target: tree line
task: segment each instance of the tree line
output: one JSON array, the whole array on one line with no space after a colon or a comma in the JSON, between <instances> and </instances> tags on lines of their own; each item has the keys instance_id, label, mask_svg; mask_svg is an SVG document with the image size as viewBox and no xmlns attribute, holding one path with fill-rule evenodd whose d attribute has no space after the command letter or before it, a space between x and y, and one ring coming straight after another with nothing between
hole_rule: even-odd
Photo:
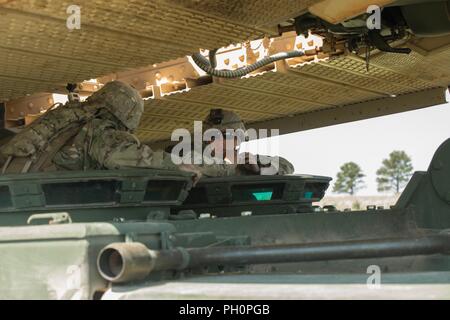
<instances>
[{"instance_id":1,"label":"tree line","mask_svg":"<svg viewBox=\"0 0 450 320\"><path fill-rule=\"evenodd\" d=\"M390 153L388 158L383 160L381 166L376 173L377 188L379 192L392 192L399 193L406 185L413 173L413 168L411 158L403 151L394 151ZM353 195L358 191L365 187L364 182L365 176L360 166L354 162L348 162L341 166L336 178L336 181L333 188L333 192L340 193L345 193Z\"/></svg>"}]
</instances>

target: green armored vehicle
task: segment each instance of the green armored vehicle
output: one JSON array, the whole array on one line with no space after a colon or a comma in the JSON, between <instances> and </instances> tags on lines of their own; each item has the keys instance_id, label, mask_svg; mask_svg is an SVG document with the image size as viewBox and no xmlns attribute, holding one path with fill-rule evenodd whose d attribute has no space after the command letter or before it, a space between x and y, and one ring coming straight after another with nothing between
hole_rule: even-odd
<instances>
[{"instance_id":1,"label":"green armored vehicle","mask_svg":"<svg viewBox=\"0 0 450 320\"><path fill-rule=\"evenodd\" d=\"M191 174L179 171L143 169L80 171L89 167L116 169L125 163L151 167L153 151L166 149L176 128L191 131L193 122L202 120L212 109L235 111L251 129L277 129L281 135L444 104L450 80L450 0L188 0L116 1L21 0L0 2L2 36L0 46L0 147L7 143L14 152L0 156L0 299L173 299L430 298L450 299L450 139L441 144L426 172L416 172L396 204L391 208L347 212L316 205L326 192L331 178L310 175L252 176L201 178L195 186ZM36 131L32 125L68 101L66 117L57 117ZM119 96L111 114L104 111L112 104L97 102L106 96L100 91L110 82ZM55 167L54 156L63 161L65 171L33 172ZM13 138L26 131L30 143L18 143ZM139 93L127 96L120 81ZM94 154L100 161L89 163ZM127 149L126 157L118 151Z\"/></svg>"},{"instance_id":2,"label":"green armored vehicle","mask_svg":"<svg viewBox=\"0 0 450 320\"><path fill-rule=\"evenodd\" d=\"M322 197L330 179L311 176L276 176L232 177L200 181L192 190L191 176L167 171L139 170L68 172L6 176L0 178L1 215L0 242L1 298L99 299L226 298L309 298L313 297L356 298L449 298L450 290L450 203L448 197L450 186L450 140L446 140L436 153L428 171L415 174L395 206L385 210L338 212L317 211L310 205ZM367 285L368 269L382 272L382 287L376 290Z\"/></svg>"}]
</instances>

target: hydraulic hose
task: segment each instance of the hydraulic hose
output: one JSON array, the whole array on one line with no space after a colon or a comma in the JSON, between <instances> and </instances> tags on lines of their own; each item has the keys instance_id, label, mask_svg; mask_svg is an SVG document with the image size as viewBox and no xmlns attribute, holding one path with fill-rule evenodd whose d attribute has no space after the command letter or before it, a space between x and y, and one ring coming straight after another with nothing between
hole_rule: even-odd
<instances>
[{"instance_id":1,"label":"hydraulic hose","mask_svg":"<svg viewBox=\"0 0 450 320\"><path fill-rule=\"evenodd\" d=\"M269 64L277 61L291 58L304 56L305 52L302 50L293 50L295 51L283 52L279 53L269 56L265 57L258 61L253 64L234 70L219 70L215 69L215 54L210 54L209 56L212 62L212 63L200 53L196 53L191 56L196 65L204 71L209 75L222 78L238 78L246 75L256 70Z\"/></svg>"}]
</instances>

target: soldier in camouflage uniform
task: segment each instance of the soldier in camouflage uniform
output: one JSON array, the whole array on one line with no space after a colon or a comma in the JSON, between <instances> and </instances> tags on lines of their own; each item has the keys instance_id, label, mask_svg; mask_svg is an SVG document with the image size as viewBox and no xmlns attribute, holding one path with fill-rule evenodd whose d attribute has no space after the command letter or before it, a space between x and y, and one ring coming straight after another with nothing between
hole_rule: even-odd
<instances>
[{"instance_id":1,"label":"soldier in camouflage uniform","mask_svg":"<svg viewBox=\"0 0 450 320\"><path fill-rule=\"evenodd\" d=\"M245 164L236 164L237 154L239 146L243 139L239 139L239 134L231 135L227 134L227 129L231 129L235 131L244 133L246 130L245 126L238 115L231 111L219 109L212 109L210 113L204 121L204 130L215 129L220 131L225 138L213 141L212 143L223 150L222 154L225 161L228 161L228 166L227 175L231 175L231 172L236 175L281 175L292 174L294 171L294 166L287 160L281 157L274 157L259 155L256 156L247 154ZM225 158L227 152L234 152L234 162ZM234 143L226 144L226 139L234 139ZM258 160L253 164L248 160L252 158L252 157ZM232 150L227 150L231 146ZM212 171L210 175L214 174Z\"/></svg>"},{"instance_id":2,"label":"soldier in camouflage uniform","mask_svg":"<svg viewBox=\"0 0 450 320\"><path fill-rule=\"evenodd\" d=\"M162 151L153 151L149 146L141 145L139 141L132 133L138 126L144 107L143 100L137 91L128 85L118 81L108 83L101 89L92 95L84 102L71 102L50 111L27 127L1 148L1 152L7 160L2 169L2 173L11 173L62 170L115 169L135 167L180 170L196 172L195 168L187 166L179 167L172 163L170 155Z\"/></svg>"}]
</instances>

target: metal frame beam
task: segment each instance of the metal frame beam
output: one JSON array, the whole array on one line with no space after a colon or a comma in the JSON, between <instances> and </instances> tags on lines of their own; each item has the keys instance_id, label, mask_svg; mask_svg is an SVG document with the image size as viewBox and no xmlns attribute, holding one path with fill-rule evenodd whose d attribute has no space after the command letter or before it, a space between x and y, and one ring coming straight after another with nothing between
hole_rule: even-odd
<instances>
[{"instance_id":1,"label":"metal frame beam","mask_svg":"<svg viewBox=\"0 0 450 320\"><path fill-rule=\"evenodd\" d=\"M395 97L389 97L323 110L259 122L250 123L246 126L258 129L279 129L281 134L285 134L312 129L372 118L424 108L446 103L446 88L439 87L428 90L416 92Z\"/></svg>"}]
</instances>

